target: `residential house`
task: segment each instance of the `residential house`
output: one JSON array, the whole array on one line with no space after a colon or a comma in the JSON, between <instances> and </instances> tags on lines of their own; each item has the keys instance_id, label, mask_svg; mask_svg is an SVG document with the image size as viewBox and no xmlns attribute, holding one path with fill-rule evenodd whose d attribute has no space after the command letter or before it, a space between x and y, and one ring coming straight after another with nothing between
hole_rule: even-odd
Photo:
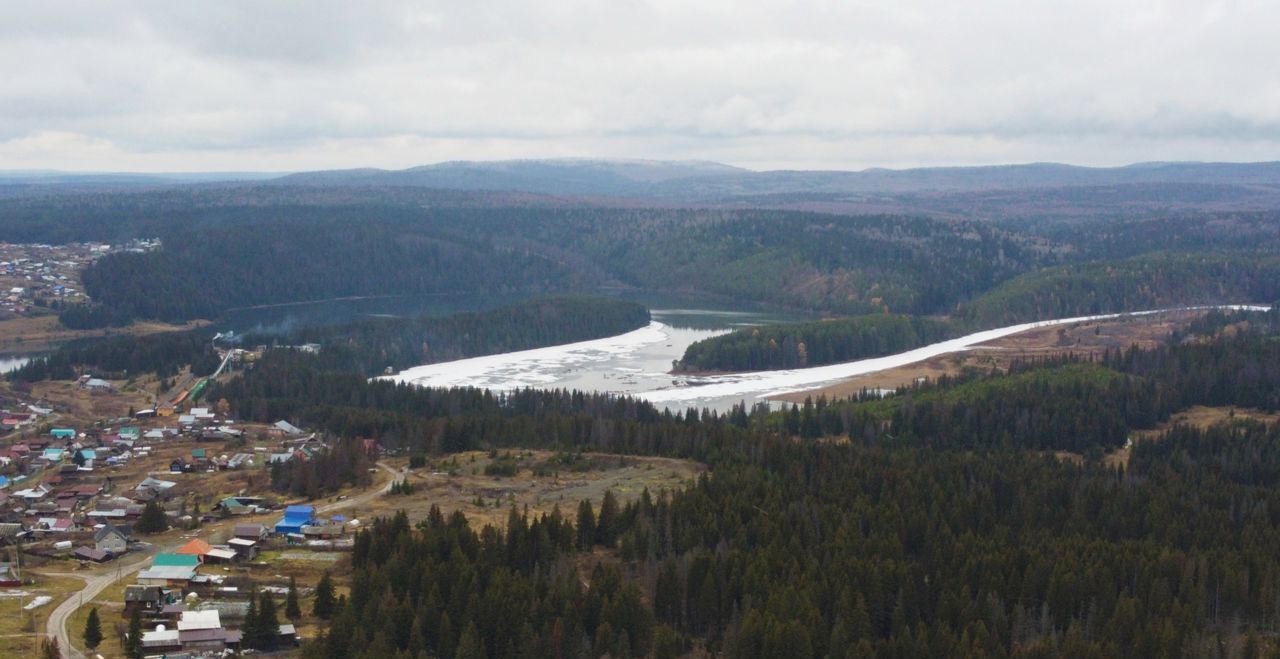
<instances>
[{"instance_id":1,"label":"residential house","mask_svg":"<svg viewBox=\"0 0 1280 659\"><path fill-rule=\"evenodd\" d=\"M194 538L173 553L177 554L196 557L198 561L203 562L204 558L212 548L210 544L198 538Z\"/></svg>"},{"instance_id":2,"label":"residential house","mask_svg":"<svg viewBox=\"0 0 1280 659\"><path fill-rule=\"evenodd\" d=\"M294 436L299 436L304 434L303 430L291 424L284 420L280 420L273 424L273 427L285 435Z\"/></svg>"},{"instance_id":3,"label":"residential house","mask_svg":"<svg viewBox=\"0 0 1280 659\"><path fill-rule=\"evenodd\" d=\"M95 532L94 538L95 548L99 550L109 552L116 556L127 553L131 527L125 526L118 527L108 522Z\"/></svg>"},{"instance_id":4,"label":"residential house","mask_svg":"<svg viewBox=\"0 0 1280 659\"><path fill-rule=\"evenodd\" d=\"M0 546L5 546L15 544L26 535L26 531L22 524L18 522L7 522L5 523L0 523Z\"/></svg>"},{"instance_id":5,"label":"residential house","mask_svg":"<svg viewBox=\"0 0 1280 659\"><path fill-rule=\"evenodd\" d=\"M151 585L128 585L125 590L124 598L126 618L131 616L134 609L140 609L146 613L158 612L164 605L166 599L163 587Z\"/></svg>"},{"instance_id":6,"label":"residential house","mask_svg":"<svg viewBox=\"0 0 1280 659\"><path fill-rule=\"evenodd\" d=\"M198 557L193 555L158 554L155 558L151 567L138 573L137 580L144 585L151 585L184 587L196 576L199 563Z\"/></svg>"},{"instance_id":7,"label":"residential house","mask_svg":"<svg viewBox=\"0 0 1280 659\"><path fill-rule=\"evenodd\" d=\"M261 524L238 524L234 526L233 535L236 538L246 539L260 542L266 539L268 532L267 528Z\"/></svg>"}]
</instances>

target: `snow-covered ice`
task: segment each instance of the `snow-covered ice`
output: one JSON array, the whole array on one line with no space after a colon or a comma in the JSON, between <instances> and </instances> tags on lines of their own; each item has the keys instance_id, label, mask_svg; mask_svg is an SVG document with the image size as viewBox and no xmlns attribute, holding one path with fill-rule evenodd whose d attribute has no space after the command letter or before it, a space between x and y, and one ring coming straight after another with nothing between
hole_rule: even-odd
<instances>
[{"instance_id":1,"label":"snow-covered ice","mask_svg":"<svg viewBox=\"0 0 1280 659\"><path fill-rule=\"evenodd\" d=\"M708 376L690 376L665 373L691 342L723 331L688 332L654 321L646 327L614 337L414 367L385 378L430 387L476 387L504 390L532 387L593 389L631 395L660 405L726 408L739 400L750 403L786 393L811 389L841 380L923 361L940 355L967 350L984 343L1036 328L1208 307L1189 307L1125 313L1104 314L1033 322L982 331L889 356L801 369L750 372ZM1268 309L1250 305L1219 305L1223 309Z\"/></svg>"}]
</instances>

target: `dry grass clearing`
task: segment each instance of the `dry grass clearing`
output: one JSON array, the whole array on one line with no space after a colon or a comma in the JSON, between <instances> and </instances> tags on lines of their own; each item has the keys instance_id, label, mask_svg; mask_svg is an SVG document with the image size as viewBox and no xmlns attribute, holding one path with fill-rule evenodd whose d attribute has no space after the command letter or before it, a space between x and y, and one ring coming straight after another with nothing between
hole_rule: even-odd
<instances>
[{"instance_id":1,"label":"dry grass clearing","mask_svg":"<svg viewBox=\"0 0 1280 659\"><path fill-rule=\"evenodd\" d=\"M136 322L126 327L89 330L72 330L61 325L55 314L35 316L22 316L0 321L0 353L27 353L48 351L60 344L77 339L108 336L142 335L191 329L207 325L209 321L199 320L180 325L156 322Z\"/></svg>"},{"instance_id":2,"label":"dry grass clearing","mask_svg":"<svg viewBox=\"0 0 1280 659\"><path fill-rule=\"evenodd\" d=\"M590 499L597 508L606 490L610 490L624 503L636 498L647 488L654 497L659 491L680 489L706 469L703 465L677 459L591 454L566 455L547 451L512 450L493 453L476 451L458 454L406 474L406 479L416 488L412 494L385 496L347 512L349 516L387 516L404 509L412 521L424 518L434 503L447 515L459 509L477 526L488 524L503 527L512 504L533 514L549 513L558 505L563 514L573 516L580 500ZM398 467L406 466L405 460L387 461Z\"/></svg>"},{"instance_id":3,"label":"dry grass clearing","mask_svg":"<svg viewBox=\"0 0 1280 659\"><path fill-rule=\"evenodd\" d=\"M25 576L34 578L36 584L0 591L0 626L0 657L37 657L43 639L45 622L48 615L73 592L78 592L84 582L71 577L45 576L29 570ZM49 601L32 609L25 609L36 597L50 597ZM20 597L10 596L15 592L26 593Z\"/></svg>"},{"instance_id":4,"label":"dry grass clearing","mask_svg":"<svg viewBox=\"0 0 1280 659\"><path fill-rule=\"evenodd\" d=\"M1154 428L1134 431L1130 437L1133 443L1154 440L1175 425L1188 425L1203 429L1220 422L1236 419L1250 419L1267 423L1274 423L1280 419L1280 415L1247 408L1195 406L1181 412L1176 413L1167 421ZM1113 468L1128 466L1131 453L1131 445L1107 454L1104 459L1105 464Z\"/></svg>"}]
</instances>

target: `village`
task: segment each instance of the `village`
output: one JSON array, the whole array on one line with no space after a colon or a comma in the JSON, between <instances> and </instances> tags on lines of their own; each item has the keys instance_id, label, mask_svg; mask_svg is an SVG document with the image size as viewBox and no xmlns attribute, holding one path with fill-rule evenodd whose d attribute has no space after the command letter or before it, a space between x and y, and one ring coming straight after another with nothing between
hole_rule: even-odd
<instances>
[{"instance_id":1,"label":"village","mask_svg":"<svg viewBox=\"0 0 1280 659\"><path fill-rule=\"evenodd\" d=\"M66 657L85 650L82 635L91 611L96 611L104 637L96 652L104 657L121 656L128 643L136 642L145 656L215 656L262 647L285 653L324 628L323 601L345 590L355 534L373 518L405 509L413 519L423 519L432 505L464 512L473 523L502 525L511 506L546 514L559 505L568 511L582 499L600 500L609 489L625 501L649 491L678 488L701 472L702 466L674 459L577 456L567 465L565 456L546 451L470 452L417 463L369 438L356 442L370 464L366 486L349 487L309 502L272 489L272 470L293 463L314 461L334 440L281 419L267 425L234 419L225 400L201 403L209 378L186 378L159 400L145 385L84 375L75 381L45 382L31 388L0 382L0 558L0 612L0 656L38 650L43 638L55 638ZM246 640L249 620L265 595L281 611L267 639L260 629ZM254 351L229 350L223 362L254 359Z\"/></svg>"},{"instance_id":2,"label":"village","mask_svg":"<svg viewBox=\"0 0 1280 659\"><path fill-rule=\"evenodd\" d=\"M110 657L128 641L128 626L136 614L142 628L137 641L148 656L181 652L212 655L242 649L242 626L256 594L311 602L318 582L350 545L359 520L325 512L325 504L288 505L270 490L271 465L311 460L327 447L321 439L283 420L271 425L240 423L218 406L202 407L191 399L179 408L143 409L134 414L90 420L65 401L18 403L18 397L7 397L0 421L0 610L19 608L0 625L17 635L0 634L0 654L7 656L34 649L42 631L57 638L65 653L84 646L79 637L90 608L96 608L106 637L98 652ZM125 406L131 399L116 390L121 384L86 376L69 386L98 405ZM297 645L299 613L277 625L265 645L284 649ZM363 495L374 498L391 484L393 469L377 469L384 477ZM345 494L328 502L336 511L357 502ZM368 443L371 461L379 459L377 444Z\"/></svg>"},{"instance_id":3,"label":"village","mask_svg":"<svg viewBox=\"0 0 1280 659\"><path fill-rule=\"evenodd\" d=\"M0 243L0 321L10 317L35 313L42 309L55 308L63 304L79 304L89 300L80 287L79 273L86 265L103 256L118 251L146 252L156 248L160 245L156 240L134 240L118 245L99 243L75 243L60 245Z\"/></svg>"}]
</instances>

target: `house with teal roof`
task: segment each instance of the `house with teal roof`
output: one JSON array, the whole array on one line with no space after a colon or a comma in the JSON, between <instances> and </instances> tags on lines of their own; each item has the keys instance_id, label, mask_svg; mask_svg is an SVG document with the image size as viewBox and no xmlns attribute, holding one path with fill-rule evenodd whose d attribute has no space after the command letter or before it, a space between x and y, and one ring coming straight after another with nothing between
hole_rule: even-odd
<instances>
[{"instance_id":1,"label":"house with teal roof","mask_svg":"<svg viewBox=\"0 0 1280 659\"><path fill-rule=\"evenodd\" d=\"M76 430L72 428L55 428L50 431L51 436L57 439L74 439L76 436Z\"/></svg>"}]
</instances>

